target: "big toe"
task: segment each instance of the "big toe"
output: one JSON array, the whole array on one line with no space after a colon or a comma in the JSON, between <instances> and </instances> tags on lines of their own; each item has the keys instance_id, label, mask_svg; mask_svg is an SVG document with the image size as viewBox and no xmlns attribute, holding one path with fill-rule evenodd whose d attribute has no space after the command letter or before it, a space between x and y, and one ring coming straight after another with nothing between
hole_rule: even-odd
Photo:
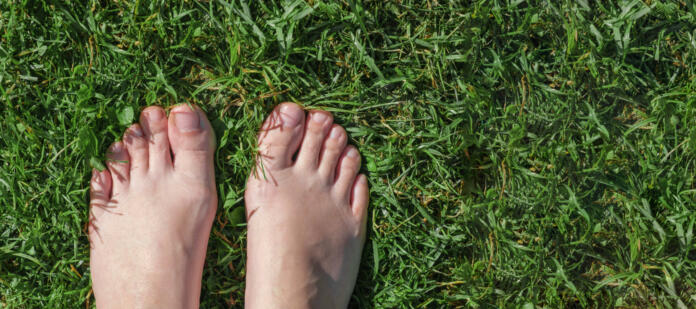
<instances>
[{"instance_id":1,"label":"big toe","mask_svg":"<svg viewBox=\"0 0 696 309\"><path fill-rule=\"evenodd\" d=\"M256 163L261 163L260 169L279 170L292 165L292 158L299 146L302 140L305 113L297 104L291 103L282 103L275 108L265 121L258 135L259 151L259 159Z\"/></svg>"},{"instance_id":2,"label":"big toe","mask_svg":"<svg viewBox=\"0 0 696 309\"><path fill-rule=\"evenodd\" d=\"M213 176L213 155L215 147L215 142L213 130L204 112L198 107L186 104L182 104L173 108L170 113L168 129L169 135L169 140L173 157L173 163L175 171L185 173L196 176Z\"/></svg>"}]
</instances>

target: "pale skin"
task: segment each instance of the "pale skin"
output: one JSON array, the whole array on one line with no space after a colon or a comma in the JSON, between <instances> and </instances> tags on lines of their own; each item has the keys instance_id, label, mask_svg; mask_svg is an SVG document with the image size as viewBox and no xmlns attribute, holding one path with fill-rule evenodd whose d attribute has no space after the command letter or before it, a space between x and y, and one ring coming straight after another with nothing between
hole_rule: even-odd
<instances>
[{"instance_id":1,"label":"pale skin","mask_svg":"<svg viewBox=\"0 0 696 309\"><path fill-rule=\"evenodd\" d=\"M198 308L201 279L209 233L217 206L213 161L215 139L205 114L195 107L179 104L168 115L160 107L149 107L141 114L140 123L130 126L122 140L113 144L107 154L107 170L93 172L91 184L90 219L91 270L94 294L98 308ZM294 103L283 103L274 109L260 130L257 166L249 177L245 194L248 228L245 304L246 308L347 308L355 282L364 240L368 193L366 176L358 175L360 157L355 147L348 145L345 129L332 123L332 114L320 111L305 112Z\"/></svg>"}]
</instances>

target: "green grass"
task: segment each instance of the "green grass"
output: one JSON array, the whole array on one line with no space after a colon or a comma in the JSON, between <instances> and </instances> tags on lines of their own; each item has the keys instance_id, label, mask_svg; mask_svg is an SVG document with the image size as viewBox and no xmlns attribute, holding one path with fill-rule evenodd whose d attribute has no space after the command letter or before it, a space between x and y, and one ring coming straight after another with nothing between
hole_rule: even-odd
<instances>
[{"instance_id":1,"label":"green grass","mask_svg":"<svg viewBox=\"0 0 696 309\"><path fill-rule=\"evenodd\" d=\"M372 190L368 236L352 306L363 308L523 307L527 308L696 307L695 173L696 169L696 8L691 1L486 0L262 1L222 0L200 1L53 1L3 0L0 7L0 308L76 308L94 305L89 276L89 249L84 227L88 217L88 184L91 166L99 166L108 145L118 138L145 105L200 104L213 123L218 139L216 167L220 203L208 250L201 301L203 308L242 307L244 299L245 238L243 189L253 158L255 133L266 114L279 102L290 101L332 112L361 152Z\"/></svg>"}]
</instances>

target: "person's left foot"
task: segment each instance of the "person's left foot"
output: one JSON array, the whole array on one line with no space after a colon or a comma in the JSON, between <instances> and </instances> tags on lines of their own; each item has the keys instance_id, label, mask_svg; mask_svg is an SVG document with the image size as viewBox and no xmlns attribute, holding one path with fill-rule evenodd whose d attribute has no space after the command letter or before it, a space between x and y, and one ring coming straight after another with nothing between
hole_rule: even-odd
<instances>
[{"instance_id":1,"label":"person's left foot","mask_svg":"<svg viewBox=\"0 0 696 309\"><path fill-rule=\"evenodd\" d=\"M93 289L98 308L198 308L202 273L208 239L217 204L213 163L214 139L211 127L203 112L187 105L180 105L172 109L169 119L161 107L148 107L140 116L140 124L134 124L126 132L122 141L114 142L108 153L107 171L94 171L91 182L89 235L91 248L90 261Z\"/></svg>"},{"instance_id":2,"label":"person's left foot","mask_svg":"<svg viewBox=\"0 0 696 309\"><path fill-rule=\"evenodd\" d=\"M347 144L348 136L341 126L334 124L331 113L312 110L308 115L296 104L284 103L275 108L264 124L258 137L259 145L258 165L249 177L245 194L248 227L245 308L347 308L356 281L365 235L369 193L366 175L359 175L360 155L355 147Z\"/></svg>"}]
</instances>

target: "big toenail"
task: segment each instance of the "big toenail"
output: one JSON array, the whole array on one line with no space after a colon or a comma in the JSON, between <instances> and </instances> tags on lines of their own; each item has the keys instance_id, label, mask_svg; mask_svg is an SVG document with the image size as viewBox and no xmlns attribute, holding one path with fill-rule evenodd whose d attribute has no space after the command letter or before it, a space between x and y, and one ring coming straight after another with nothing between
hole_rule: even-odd
<instances>
[{"instance_id":1,"label":"big toenail","mask_svg":"<svg viewBox=\"0 0 696 309\"><path fill-rule=\"evenodd\" d=\"M280 117L282 122L281 125L288 128L295 127L300 124L301 117L298 112L293 111L294 108L286 105L281 107L279 111Z\"/></svg>"},{"instance_id":2,"label":"big toenail","mask_svg":"<svg viewBox=\"0 0 696 309\"><path fill-rule=\"evenodd\" d=\"M330 138L334 139L338 139L340 136L340 129L337 128L339 127L335 127L331 130L330 137Z\"/></svg>"},{"instance_id":3,"label":"big toenail","mask_svg":"<svg viewBox=\"0 0 696 309\"><path fill-rule=\"evenodd\" d=\"M190 132L200 130L201 126L199 117L197 113L189 108L181 108L174 113L174 122L179 131L184 132Z\"/></svg>"},{"instance_id":4,"label":"big toenail","mask_svg":"<svg viewBox=\"0 0 696 309\"><path fill-rule=\"evenodd\" d=\"M163 112L161 109L157 108L154 108L147 110L146 113L147 118L152 121L158 121L164 118Z\"/></svg>"},{"instance_id":5,"label":"big toenail","mask_svg":"<svg viewBox=\"0 0 696 309\"><path fill-rule=\"evenodd\" d=\"M347 153L347 157L353 158L357 158L359 155L357 150L353 148L350 148Z\"/></svg>"},{"instance_id":6,"label":"big toenail","mask_svg":"<svg viewBox=\"0 0 696 309\"><path fill-rule=\"evenodd\" d=\"M312 121L316 122L317 123L324 123L328 117L327 116L325 113L319 112L314 112L311 117Z\"/></svg>"}]
</instances>

